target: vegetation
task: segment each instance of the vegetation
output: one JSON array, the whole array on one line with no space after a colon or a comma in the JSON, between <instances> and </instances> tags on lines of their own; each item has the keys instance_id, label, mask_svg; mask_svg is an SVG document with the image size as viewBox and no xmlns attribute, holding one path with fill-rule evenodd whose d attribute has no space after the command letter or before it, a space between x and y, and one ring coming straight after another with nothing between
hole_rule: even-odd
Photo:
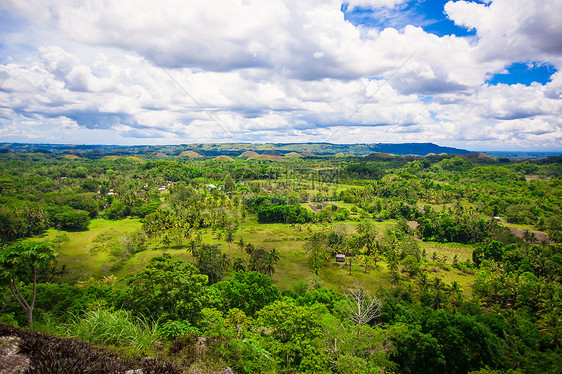
<instances>
[{"instance_id":1,"label":"vegetation","mask_svg":"<svg viewBox=\"0 0 562 374\"><path fill-rule=\"evenodd\" d=\"M521 161L500 160L476 154L459 155L397 156L377 152L365 157L280 156L304 150L285 144L278 155L270 146L265 158L249 155L247 146L218 157L222 147L207 145L216 154L198 149L130 149L136 157L121 153L108 156L87 150L73 158L55 153L0 153L0 323L0 335L19 335L37 372L91 368L91 372L122 372L142 366L122 357L150 356L158 359L141 363L145 372L219 372L229 366L236 373L317 372L354 373L520 373L557 372L562 355L562 169L559 158ZM22 330L18 326L68 338L62 339ZM104 346L102 352L82 342ZM88 357L95 357L104 363L92 364ZM76 355L71 366L65 355Z\"/></svg>"}]
</instances>

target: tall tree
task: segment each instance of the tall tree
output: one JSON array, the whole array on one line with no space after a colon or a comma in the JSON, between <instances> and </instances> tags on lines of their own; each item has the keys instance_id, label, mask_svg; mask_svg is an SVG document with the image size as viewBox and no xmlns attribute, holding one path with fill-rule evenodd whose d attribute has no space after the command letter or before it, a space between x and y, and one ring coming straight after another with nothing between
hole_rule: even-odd
<instances>
[{"instance_id":1,"label":"tall tree","mask_svg":"<svg viewBox=\"0 0 562 374\"><path fill-rule=\"evenodd\" d=\"M279 260L278 251L275 249L272 250L266 253L263 263L263 271L271 278L273 273L275 272L275 266L278 262Z\"/></svg>"},{"instance_id":2,"label":"tall tree","mask_svg":"<svg viewBox=\"0 0 562 374\"><path fill-rule=\"evenodd\" d=\"M40 271L55 265L55 260L58 255L53 249L51 244L46 241L40 242L25 241L6 248L0 251L0 276L3 281L9 284L10 292L27 314L29 328L33 331L33 312L35 305L37 287L36 287L38 275ZM20 291L20 287L21 283L32 283L32 295L30 300L26 300Z\"/></svg>"},{"instance_id":3,"label":"tall tree","mask_svg":"<svg viewBox=\"0 0 562 374\"><path fill-rule=\"evenodd\" d=\"M228 226L225 233L225 240L228 244L228 256L230 257L231 255L230 250L230 246L234 241L234 233L235 231L233 227L232 226Z\"/></svg>"},{"instance_id":4,"label":"tall tree","mask_svg":"<svg viewBox=\"0 0 562 374\"><path fill-rule=\"evenodd\" d=\"M197 320L200 314L205 296L205 289L208 279L206 275L200 274L193 264L184 263L180 260L173 260L168 253L151 259L144 269L127 277L127 285L128 307L136 313L150 318L164 320L188 320L192 323Z\"/></svg>"},{"instance_id":5,"label":"tall tree","mask_svg":"<svg viewBox=\"0 0 562 374\"><path fill-rule=\"evenodd\" d=\"M305 246L309 255L308 261L310 266L314 271L316 276L318 275L318 269L320 269L326 257L326 239L324 234L318 233L314 233L307 242Z\"/></svg>"},{"instance_id":6,"label":"tall tree","mask_svg":"<svg viewBox=\"0 0 562 374\"><path fill-rule=\"evenodd\" d=\"M348 293L345 297L347 302L343 304L347 315L350 321L355 325L363 325L367 324L372 320L380 316L382 306L382 302L376 297L367 293L363 288L357 288L357 289Z\"/></svg>"},{"instance_id":7,"label":"tall tree","mask_svg":"<svg viewBox=\"0 0 562 374\"><path fill-rule=\"evenodd\" d=\"M230 264L230 258L220 251L217 245L204 244L200 246L195 257L196 261L196 265L200 272L208 276L209 283L215 283L221 279Z\"/></svg>"}]
</instances>

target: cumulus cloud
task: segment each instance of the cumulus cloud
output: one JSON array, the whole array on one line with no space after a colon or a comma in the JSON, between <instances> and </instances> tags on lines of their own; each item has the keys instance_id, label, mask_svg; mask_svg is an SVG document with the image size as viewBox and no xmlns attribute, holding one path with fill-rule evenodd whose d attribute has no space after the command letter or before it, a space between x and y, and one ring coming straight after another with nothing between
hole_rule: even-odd
<instances>
[{"instance_id":1,"label":"cumulus cloud","mask_svg":"<svg viewBox=\"0 0 562 374\"><path fill-rule=\"evenodd\" d=\"M404 3L408 0L350 0L348 1L344 1L343 3L348 5L348 9L351 10L357 8L383 8L381 7L387 8L391 8Z\"/></svg>"},{"instance_id":2,"label":"cumulus cloud","mask_svg":"<svg viewBox=\"0 0 562 374\"><path fill-rule=\"evenodd\" d=\"M270 69L292 78L311 80L327 77L352 79L367 75L376 75L396 66L397 62L406 57L411 49L406 40L394 40L394 51L389 51L384 43L376 43L376 35L363 39L358 29L345 20L340 8L341 2L336 0L274 0L266 2L255 0L243 2L225 2L221 0L210 0L202 2L189 2L178 0L171 0L163 2L123 0L119 2L86 2L77 4L73 1L60 0L54 5L48 1L42 2L12 2L10 6L24 16L33 17L37 12L42 14L38 21L56 29L75 41L92 45L117 47L142 56L151 56L168 68L186 67L208 71L234 71L246 68Z\"/></svg>"},{"instance_id":3,"label":"cumulus cloud","mask_svg":"<svg viewBox=\"0 0 562 374\"><path fill-rule=\"evenodd\" d=\"M543 59L555 57L558 63L562 55L562 29L560 25L559 16L562 12L562 2L555 0L536 1L518 0L493 0L489 5L485 4L463 1L448 2L445 6L445 11L448 15L457 25L476 30L479 39L477 47L480 61L484 61L492 59L509 59L517 61Z\"/></svg>"},{"instance_id":4,"label":"cumulus cloud","mask_svg":"<svg viewBox=\"0 0 562 374\"><path fill-rule=\"evenodd\" d=\"M65 85L70 91L99 92L111 90L113 85L111 80L107 78L98 78L93 75L89 67L79 62L78 58L58 47L53 46L49 47L43 47L39 49L39 55L46 70L51 73L59 80L65 83Z\"/></svg>"},{"instance_id":5,"label":"cumulus cloud","mask_svg":"<svg viewBox=\"0 0 562 374\"><path fill-rule=\"evenodd\" d=\"M366 142L433 141L448 145L483 146L500 142L514 146L559 142L562 93L562 75L558 71L547 84L488 86L485 79L517 61L547 61L561 70L562 28L556 18L562 11L559 1L549 0L542 2L495 0L487 4L461 1L447 2L444 11L457 25L476 30L477 38L433 35L414 25L402 28L355 26L346 20L340 6L347 3L347 9L370 8L376 12L400 8L406 0L286 0L225 2L221 0L194 2L176 0L103 2L63 0L3 1L1 10L21 23L21 33L15 28L1 38L5 57L0 65L0 136L4 139L39 139L59 124L66 139L74 139L69 129L83 135L99 131L122 143L174 143L204 141L307 141Z\"/></svg>"}]
</instances>

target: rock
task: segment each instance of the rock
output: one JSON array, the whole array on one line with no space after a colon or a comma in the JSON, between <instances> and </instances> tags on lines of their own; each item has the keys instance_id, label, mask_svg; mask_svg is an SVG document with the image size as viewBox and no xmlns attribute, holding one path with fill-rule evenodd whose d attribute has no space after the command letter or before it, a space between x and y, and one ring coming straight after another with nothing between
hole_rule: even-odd
<instances>
[{"instance_id":1,"label":"rock","mask_svg":"<svg viewBox=\"0 0 562 374\"><path fill-rule=\"evenodd\" d=\"M233 370L229 367L226 368L226 369L220 372L215 373L217 374L234 374Z\"/></svg>"},{"instance_id":2,"label":"rock","mask_svg":"<svg viewBox=\"0 0 562 374\"><path fill-rule=\"evenodd\" d=\"M21 338L14 336L5 336L0 338L0 372L6 374L14 374L21 373L28 369L30 364L30 359L26 356L19 353L19 346L22 342Z\"/></svg>"}]
</instances>

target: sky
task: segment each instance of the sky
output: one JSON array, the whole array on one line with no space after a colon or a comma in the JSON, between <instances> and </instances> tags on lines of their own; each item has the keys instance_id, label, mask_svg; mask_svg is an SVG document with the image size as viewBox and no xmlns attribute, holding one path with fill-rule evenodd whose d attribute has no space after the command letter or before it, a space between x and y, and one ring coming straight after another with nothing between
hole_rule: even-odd
<instances>
[{"instance_id":1,"label":"sky","mask_svg":"<svg viewBox=\"0 0 562 374\"><path fill-rule=\"evenodd\" d=\"M116 0L0 0L0 142L79 144L175 144L221 142L285 143L290 142L376 143L430 142L477 151L562 151L562 0L508 0L476 1L408 0Z\"/></svg>"}]
</instances>

